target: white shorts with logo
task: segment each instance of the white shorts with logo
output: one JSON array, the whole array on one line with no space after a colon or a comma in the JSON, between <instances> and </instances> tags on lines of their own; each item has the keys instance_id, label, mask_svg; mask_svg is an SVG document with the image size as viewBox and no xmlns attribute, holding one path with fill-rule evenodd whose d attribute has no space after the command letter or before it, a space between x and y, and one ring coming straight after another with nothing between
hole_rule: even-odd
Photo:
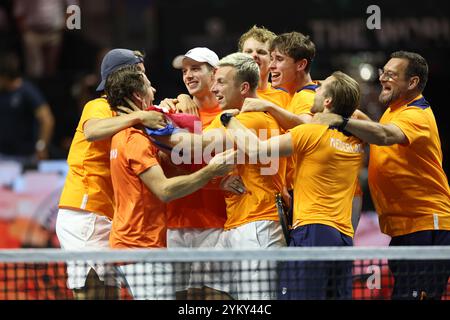
<instances>
[{"instance_id":1,"label":"white shorts with logo","mask_svg":"<svg viewBox=\"0 0 450 320\"><path fill-rule=\"evenodd\" d=\"M62 249L68 250L103 249L109 249L109 237L111 229L111 220L104 216L99 215L95 213L78 210L66 209L59 209L56 224L56 233ZM100 280L105 282L105 285L116 286L120 285L120 273L117 268L109 264L97 263L93 261L67 261L68 284L69 289L84 288L87 276L91 268L95 270Z\"/></svg>"},{"instance_id":2,"label":"white shorts with logo","mask_svg":"<svg viewBox=\"0 0 450 320\"><path fill-rule=\"evenodd\" d=\"M219 228L199 229L201 228L182 228L178 229L167 229L167 248L214 248L218 242L223 229ZM181 263L174 263L174 278L176 291L183 291L189 288L201 288L205 283L205 275L212 272L212 265L208 262L194 262L192 263L185 262Z\"/></svg>"},{"instance_id":3,"label":"white shorts with logo","mask_svg":"<svg viewBox=\"0 0 450 320\"><path fill-rule=\"evenodd\" d=\"M214 289L229 293L233 298L241 300L272 300L277 298L277 262L269 261L247 260L249 261L244 261L213 263L214 272L210 274L210 281L207 286ZM263 220L251 222L229 230L223 231L216 248L243 248L247 249L260 248L283 247L287 246L283 234L282 229L278 221Z\"/></svg>"}]
</instances>

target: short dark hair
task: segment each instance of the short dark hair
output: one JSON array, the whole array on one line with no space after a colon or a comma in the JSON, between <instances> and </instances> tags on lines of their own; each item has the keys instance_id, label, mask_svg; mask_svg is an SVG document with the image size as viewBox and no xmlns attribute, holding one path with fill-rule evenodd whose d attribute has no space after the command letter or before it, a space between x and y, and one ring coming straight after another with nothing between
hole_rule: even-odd
<instances>
[{"instance_id":1,"label":"short dark hair","mask_svg":"<svg viewBox=\"0 0 450 320\"><path fill-rule=\"evenodd\" d=\"M355 109L359 106L360 102L360 88L358 82L346 74L340 71L336 71L331 76L335 79L326 87L326 94L332 98L332 102L333 112L341 115L344 117L350 117L354 113Z\"/></svg>"},{"instance_id":2,"label":"short dark hair","mask_svg":"<svg viewBox=\"0 0 450 320\"><path fill-rule=\"evenodd\" d=\"M109 75L106 81L105 86L105 90L108 102L112 110L117 111L117 106L128 106L124 98L130 98L134 92L139 92L143 93L145 90L145 83L142 72L137 65L127 65L116 70Z\"/></svg>"},{"instance_id":3,"label":"short dark hair","mask_svg":"<svg viewBox=\"0 0 450 320\"><path fill-rule=\"evenodd\" d=\"M315 45L309 37L299 32L291 32L289 33L284 33L277 36L272 40L270 47L271 52L277 49L282 53L294 59L295 63L296 62L302 59L307 59L308 63L305 69L306 73L310 71L312 62L313 62L315 55Z\"/></svg>"},{"instance_id":4,"label":"short dark hair","mask_svg":"<svg viewBox=\"0 0 450 320\"><path fill-rule=\"evenodd\" d=\"M0 53L0 75L9 79L14 79L20 77L20 62L18 56L14 53L10 52Z\"/></svg>"},{"instance_id":5,"label":"short dark hair","mask_svg":"<svg viewBox=\"0 0 450 320\"><path fill-rule=\"evenodd\" d=\"M392 53L390 57L393 58L397 58L404 59L408 60L408 65L405 72L406 76L410 78L414 76L418 76L419 78L418 88L421 92L425 89L428 78L428 65L425 59L420 54L412 52L404 51L397 51Z\"/></svg>"}]
</instances>

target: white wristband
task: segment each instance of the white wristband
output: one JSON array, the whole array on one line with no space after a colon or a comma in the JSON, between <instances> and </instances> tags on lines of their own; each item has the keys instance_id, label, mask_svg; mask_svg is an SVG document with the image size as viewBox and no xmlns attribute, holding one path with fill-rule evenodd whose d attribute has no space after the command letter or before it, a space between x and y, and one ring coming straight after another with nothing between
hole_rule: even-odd
<instances>
[{"instance_id":1,"label":"white wristband","mask_svg":"<svg viewBox=\"0 0 450 320\"><path fill-rule=\"evenodd\" d=\"M36 151L41 151L45 150L47 145L45 141L42 139L41 139L37 141L35 147Z\"/></svg>"}]
</instances>

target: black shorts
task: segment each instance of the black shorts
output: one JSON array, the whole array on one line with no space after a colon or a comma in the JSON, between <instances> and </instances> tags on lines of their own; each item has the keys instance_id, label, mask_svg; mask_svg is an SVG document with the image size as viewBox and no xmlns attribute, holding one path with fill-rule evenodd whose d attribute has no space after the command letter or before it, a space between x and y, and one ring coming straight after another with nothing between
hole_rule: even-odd
<instances>
[{"instance_id":1,"label":"black shorts","mask_svg":"<svg viewBox=\"0 0 450 320\"><path fill-rule=\"evenodd\" d=\"M447 289L447 285L450 273L450 260L435 260L431 261L425 260L388 260L389 267L394 277L394 288L392 294L392 299L440 299ZM420 246L424 245L429 246L450 245L450 231L444 230L426 230L391 238L390 246Z\"/></svg>"},{"instance_id":2,"label":"black shorts","mask_svg":"<svg viewBox=\"0 0 450 320\"><path fill-rule=\"evenodd\" d=\"M329 299L352 299L352 261L289 261L281 264L279 276L279 286L278 299L282 300ZM317 224L311 224L296 228L291 233L291 240L288 246L295 247L343 246L352 246L353 242L352 238L327 225Z\"/></svg>"}]
</instances>

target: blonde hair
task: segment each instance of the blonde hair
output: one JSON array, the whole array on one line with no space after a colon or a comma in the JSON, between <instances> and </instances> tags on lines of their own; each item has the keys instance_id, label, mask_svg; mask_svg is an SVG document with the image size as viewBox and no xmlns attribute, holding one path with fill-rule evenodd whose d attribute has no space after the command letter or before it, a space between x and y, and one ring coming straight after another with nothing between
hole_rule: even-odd
<instances>
[{"instance_id":1,"label":"blonde hair","mask_svg":"<svg viewBox=\"0 0 450 320\"><path fill-rule=\"evenodd\" d=\"M243 51L243 47L245 42L246 41L250 38L254 38L256 40L260 42L265 43L269 40L269 47L271 43L274 38L275 40L276 34L262 26L263 27L257 27L257 25L255 25L251 28L240 37L238 44L238 49L241 53Z\"/></svg>"},{"instance_id":2,"label":"blonde hair","mask_svg":"<svg viewBox=\"0 0 450 320\"><path fill-rule=\"evenodd\" d=\"M335 79L327 85L326 91L326 95L332 98L332 104L333 112L341 115L344 117L350 117L353 113L360 103L360 87L357 81L351 77L341 71L337 71L332 74L332 77Z\"/></svg>"},{"instance_id":3,"label":"blonde hair","mask_svg":"<svg viewBox=\"0 0 450 320\"><path fill-rule=\"evenodd\" d=\"M218 67L230 66L236 69L236 79L240 81L239 84L244 82L248 82L252 91L256 90L258 86L259 78L259 74L260 70L257 64L250 55L241 52L237 52L228 55L220 60L218 64Z\"/></svg>"}]
</instances>

